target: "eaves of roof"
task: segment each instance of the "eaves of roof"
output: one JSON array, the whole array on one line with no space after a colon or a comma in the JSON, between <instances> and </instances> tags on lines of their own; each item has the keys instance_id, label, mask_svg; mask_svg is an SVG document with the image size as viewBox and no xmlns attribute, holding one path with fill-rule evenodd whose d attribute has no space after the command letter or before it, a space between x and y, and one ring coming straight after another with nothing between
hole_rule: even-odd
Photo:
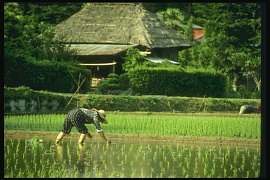
<instances>
[{"instance_id":1,"label":"eaves of roof","mask_svg":"<svg viewBox=\"0 0 270 180\"><path fill-rule=\"evenodd\" d=\"M139 46L137 44L131 45L125 45L107 44L71 44L67 45L72 50L77 50L77 55L85 55L115 55L122 52L127 50L130 47L135 47Z\"/></svg>"},{"instance_id":2,"label":"eaves of roof","mask_svg":"<svg viewBox=\"0 0 270 180\"><path fill-rule=\"evenodd\" d=\"M179 63L175 61L170 60L162 58L147 57L143 58L151 62L156 63L161 63L166 60L173 64L179 65L181 63Z\"/></svg>"}]
</instances>

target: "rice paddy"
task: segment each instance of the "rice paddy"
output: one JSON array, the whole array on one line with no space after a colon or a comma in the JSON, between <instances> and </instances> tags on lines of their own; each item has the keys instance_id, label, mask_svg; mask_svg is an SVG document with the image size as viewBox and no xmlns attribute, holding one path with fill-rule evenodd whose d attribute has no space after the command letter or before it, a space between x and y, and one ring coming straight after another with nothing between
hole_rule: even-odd
<instances>
[{"instance_id":1,"label":"rice paddy","mask_svg":"<svg viewBox=\"0 0 270 180\"><path fill-rule=\"evenodd\" d=\"M261 151L259 146L220 144L189 143L170 141L142 141L137 139L123 140L119 139L108 145L100 139L96 138L87 141L82 145L77 144L78 137L74 138L64 138L59 145L54 143L54 137L41 139L37 142L22 137L12 138L5 136L4 143L4 178L11 178L127 178L256 178L260 176ZM245 116L241 117L189 116L133 115L113 114L108 114L107 117L109 124L101 126L109 139L112 134L124 135L129 134L135 134L149 136L153 135L173 137L182 136L190 137L194 136L209 137L241 138L260 139L261 135L260 124L260 117L253 117ZM61 129L65 114L44 114L42 115L29 115L5 116L4 127L5 130L22 130L26 132L38 131L43 132L47 131L55 132L55 138ZM94 135L95 129L91 125L87 125L90 133ZM71 133L76 134L77 132L74 127Z\"/></svg>"}]
</instances>

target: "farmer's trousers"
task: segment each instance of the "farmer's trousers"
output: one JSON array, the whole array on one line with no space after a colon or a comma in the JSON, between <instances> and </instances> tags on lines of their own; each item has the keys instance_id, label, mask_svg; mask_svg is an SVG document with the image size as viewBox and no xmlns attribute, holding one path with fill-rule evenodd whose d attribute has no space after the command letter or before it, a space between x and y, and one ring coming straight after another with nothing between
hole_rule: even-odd
<instances>
[{"instance_id":1,"label":"farmer's trousers","mask_svg":"<svg viewBox=\"0 0 270 180\"><path fill-rule=\"evenodd\" d=\"M66 134L68 134L70 133L73 126L75 126L79 133L86 134L88 133L88 129L86 127L84 122L85 120L85 114L79 109L72 109L67 115L64 121L63 127L62 128L62 132Z\"/></svg>"}]
</instances>

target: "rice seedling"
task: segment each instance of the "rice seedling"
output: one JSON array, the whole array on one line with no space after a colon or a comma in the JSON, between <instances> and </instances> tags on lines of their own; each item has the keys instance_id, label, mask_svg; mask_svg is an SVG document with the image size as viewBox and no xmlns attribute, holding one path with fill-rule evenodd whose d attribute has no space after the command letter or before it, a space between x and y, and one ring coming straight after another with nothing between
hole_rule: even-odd
<instances>
[{"instance_id":1,"label":"rice seedling","mask_svg":"<svg viewBox=\"0 0 270 180\"><path fill-rule=\"evenodd\" d=\"M42 143L36 144L30 143L26 140L22 139L4 139L4 177L41 178L94 178L99 177L108 178L127 177L164 178L170 177L175 178L195 178L200 177L205 178L209 177L214 178L225 178L229 177L238 178L246 177L253 178L259 177L260 171L260 147L255 149L249 146L241 147L228 146L224 147L214 146L203 146L199 144L187 145L179 142L175 143L151 142L141 142L133 140L126 142L120 141L113 145L108 146L100 141L88 141L84 143L83 148L78 148L76 140L70 138L57 146L46 140ZM103 128L107 134L136 134L166 136L205 136L211 137L216 136L244 138L251 138L256 139L260 138L260 120L256 118L217 117L169 116L130 115L108 114L109 124ZM65 115L35 115L5 116L4 124L5 130L17 130L46 131L59 132ZM71 131L76 132L76 128ZM246 126L242 126L243 122Z\"/></svg>"},{"instance_id":2,"label":"rice seedling","mask_svg":"<svg viewBox=\"0 0 270 180\"><path fill-rule=\"evenodd\" d=\"M234 117L219 117L211 116L207 117L191 116L185 116L177 117L179 116L139 115L129 114L131 115L107 114L110 123L104 127L106 133L119 134L140 134L151 135L174 136L206 136L211 137L216 136L223 137L251 138L253 139L260 138L261 134L260 127L261 127L260 118L256 118L252 117L248 118ZM59 131L62 126L63 121L65 117L65 114L40 114L38 115L28 115L8 116L4 116L4 126L6 130L20 130L43 131ZM71 131L76 133L76 128ZM241 125L245 123L245 127Z\"/></svg>"}]
</instances>

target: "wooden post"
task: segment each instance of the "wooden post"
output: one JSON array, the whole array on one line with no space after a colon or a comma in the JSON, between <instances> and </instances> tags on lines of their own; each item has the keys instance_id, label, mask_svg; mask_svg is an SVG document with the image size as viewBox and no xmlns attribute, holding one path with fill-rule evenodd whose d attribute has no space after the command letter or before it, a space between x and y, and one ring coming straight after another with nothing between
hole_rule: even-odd
<instances>
[{"instance_id":1,"label":"wooden post","mask_svg":"<svg viewBox=\"0 0 270 180\"><path fill-rule=\"evenodd\" d=\"M113 66L113 73L115 73L115 63ZM115 62L114 60L113 62Z\"/></svg>"},{"instance_id":2,"label":"wooden post","mask_svg":"<svg viewBox=\"0 0 270 180\"><path fill-rule=\"evenodd\" d=\"M38 110L40 110L40 106L39 95L37 101Z\"/></svg>"}]
</instances>

